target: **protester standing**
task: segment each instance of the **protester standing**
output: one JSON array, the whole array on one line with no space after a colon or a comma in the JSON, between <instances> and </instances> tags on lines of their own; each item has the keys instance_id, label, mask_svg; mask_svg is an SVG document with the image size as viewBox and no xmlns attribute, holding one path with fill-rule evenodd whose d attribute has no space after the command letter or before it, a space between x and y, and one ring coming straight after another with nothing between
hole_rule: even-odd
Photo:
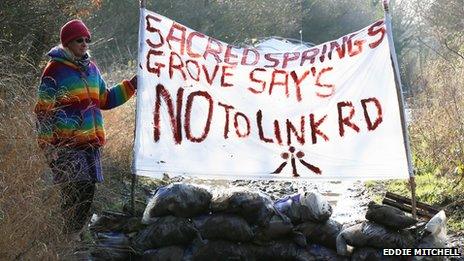
<instances>
[{"instance_id":1,"label":"protester standing","mask_svg":"<svg viewBox=\"0 0 464 261\"><path fill-rule=\"evenodd\" d=\"M105 143L105 134L101 110L108 110L123 104L134 95L137 84L135 75L131 80L124 80L111 88L107 88L98 68L90 59L88 50L91 39L91 32L81 20L71 20L62 27L60 33L61 44L51 49L48 54L50 59L43 72L38 92L38 100L34 110L38 119L38 144L43 150L53 173L55 183L61 186L62 203L61 207L64 220L64 232L73 235L77 235L88 221L95 190L95 183L103 182L103 176L101 162L101 148Z\"/></svg>"}]
</instances>

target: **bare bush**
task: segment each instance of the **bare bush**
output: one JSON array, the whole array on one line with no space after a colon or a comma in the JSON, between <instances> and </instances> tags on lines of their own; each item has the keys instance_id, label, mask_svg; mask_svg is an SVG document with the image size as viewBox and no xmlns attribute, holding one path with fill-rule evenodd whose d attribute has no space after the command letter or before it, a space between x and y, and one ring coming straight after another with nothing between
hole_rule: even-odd
<instances>
[{"instance_id":1,"label":"bare bush","mask_svg":"<svg viewBox=\"0 0 464 261\"><path fill-rule=\"evenodd\" d=\"M36 90L35 86L39 75L36 69L30 65L18 62L10 56L3 54L0 58L0 75L2 75L0 85L0 215L0 256L9 259L56 259L66 251L66 240L61 233L62 223L60 212L58 189L50 184L50 173L36 141L35 117L32 112L35 102Z\"/></svg>"},{"instance_id":2,"label":"bare bush","mask_svg":"<svg viewBox=\"0 0 464 261\"><path fill-rule=\"evenodd\" d=\"M431 164L437 168L438 175L454 175L458 174L457 178L462 175L464 168L464 91L464 66L463 62L451 64L442 60L435 60L429 62L423 75L421 75L421 80L426 83L424 89L411 99L410 103L412 108L411 141L419 165Z\"/></svg>"}]
</instances>

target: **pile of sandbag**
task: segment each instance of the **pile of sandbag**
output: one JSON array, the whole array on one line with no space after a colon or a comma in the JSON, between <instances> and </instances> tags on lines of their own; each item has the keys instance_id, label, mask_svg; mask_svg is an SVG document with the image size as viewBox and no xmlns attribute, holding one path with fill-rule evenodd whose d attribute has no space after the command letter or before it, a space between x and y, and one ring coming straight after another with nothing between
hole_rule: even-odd
<instances>
[{"instance_id":1,"label":"pile of sandbag","mask_svg":"<svg viewBox=\"0 0 464 261\"><path fill-rule=\"evenodd\" d=\"M234 189L218 192L213 195L204 188L178 183L174 183L159 190L149 202L146 209L142 221L149 226L134 237L133 246L143 259L164 260L165 247L170 247L173 252L173 246L180 259L169 259L172 260L314 260L313 256L305 249L306 245L305 237L295 231L289 218L276 210L270 197L262 193L240 189Z\"/></svg>"},{"instance_id":2,"label":"pile of sandbag","mask_svg":"<svg viewBox=\"0 0 464 261\"><path fill-rule=\"evenodd\" d=\"M383 248L437 248L445 246L445 239L446 231L445 227L446 217L442 211L435 216L426 224L421 224L415 219L406 215L402 210L386 205L379 205L370 201L365 218L368 220L343 229L338 235L336 244L338 254L347 256L351 255L352 260L402 260L398 257L393 257L383 256ZM407 260L407 256L403 259Z\"/></svg>"},{"instance_id":3,"label":"pile of sandbag","mask_svg":"<svg viewBox=\"0 0 464 261\"><path fill-rule=\"evenodd\" d=\"M211 192L208 188L182 183L174 183L158 189L148 203L142 217L132 217L113 213L101 216L93 220L91 227L96 243L91 255L97 260L330 260L386 260L379 251L382 248L407 248L417 246L418 242L437 245L436 235L443 233L439 220L416 233L412 233L408 228L418 222L397 209L370 203L366 216L367 221L346 228L331 218L332 208L322 195L314 192L303 192L272 201L269 196L260 192L234 189Z\"/></svg>"}]
</instances>

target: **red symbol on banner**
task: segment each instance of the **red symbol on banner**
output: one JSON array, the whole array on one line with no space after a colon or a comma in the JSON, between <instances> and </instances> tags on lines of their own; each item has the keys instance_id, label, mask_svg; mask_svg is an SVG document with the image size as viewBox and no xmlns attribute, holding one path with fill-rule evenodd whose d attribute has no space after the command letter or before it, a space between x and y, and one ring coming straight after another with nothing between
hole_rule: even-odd
<instances>
[{"instance_id":1,"label":"red symbol on banner","mask_svg":"<svg viewBox=\"0 0 464 261\"><path fill-rule=\"evenodd\" d=\"M285 161L273 172L270 174L280 174L283 169L287 164L287 160L290 158L292 169L293 177L298 177L300 176L297 171L296 164L295 155L298 159L299 159L300 163L313 172L319 176L322 172L319 168L309 163L302 159L305 155L303 151L299 151L295 154L294 155L295 149L293 146L289 146L289 152L291 153L285 152L282 153L281 156Z\"/></svg>"}]
</instances>

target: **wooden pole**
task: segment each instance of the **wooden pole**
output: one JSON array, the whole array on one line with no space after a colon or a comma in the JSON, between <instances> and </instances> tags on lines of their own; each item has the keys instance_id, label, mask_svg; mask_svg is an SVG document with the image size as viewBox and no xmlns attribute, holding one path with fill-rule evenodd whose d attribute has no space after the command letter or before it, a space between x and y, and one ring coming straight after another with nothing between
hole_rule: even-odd
<instances>
[{"instance_id":1,"label":"wooden pole","mask_svg":"<svg viewBox=\"0 0 464 261\"><path fill-rule=\"evenodd\" d=\"M131 178L131 193L130 198L131 196L130 205L130 211L132 215L135 215L135 189L137 181L137 177L135 173L132 173Z\"/></svg>"},{"instance_id":2,"label":"wooden pole","mask_svg":"<svg viewBox=\"0 0 464 261\"><path fill-rule=\"evenodd\" d=\"M134 152L134 157L132 167L131 183L130 202L130 208L131 214L135 215L135 190L137 182L137 177L135 169L135 154ZM146 5L146 1L144 0L140 0L139 2L140 10L140 18L142 14L143 10L141 9L145 9ZM140 39L141 31L141 18L140 19L139 24L139 37ZM136 130L134 128L134 139L136 135ZM140 52L140 46L139 44L138 56L139 56ZM140 63L140 57L138 57L138 64ZM137 107L139 106L136 106L136 114L137 116ZM138 82L140 83L141 82L138 78ZM137 117L136 116L136 121L137 121ZM134 125L137 126L137 123Z\"/></svg>"},{"instance_id":3,"label":"wooden pole","mask_svg":"<svg viewBox=\"0 0 464 261\"><path fill-rule=\"evenodd\" d=\"M404 102L402 87L396 53L394 45L391 24L391 16L389 11L388 0L383 0L383 5L385 17L385 22L387 34L388 41L390 48L390 56L394 71L394 75L398 101L400 109L399 111L401 120L403 136L404 143L408 166L409 178L409 182L411 193L411 202L412 214L413 218L417 218L416 207L416 187L411 152L407 127L405 115Z\"/></svg>"}]
</instances>

